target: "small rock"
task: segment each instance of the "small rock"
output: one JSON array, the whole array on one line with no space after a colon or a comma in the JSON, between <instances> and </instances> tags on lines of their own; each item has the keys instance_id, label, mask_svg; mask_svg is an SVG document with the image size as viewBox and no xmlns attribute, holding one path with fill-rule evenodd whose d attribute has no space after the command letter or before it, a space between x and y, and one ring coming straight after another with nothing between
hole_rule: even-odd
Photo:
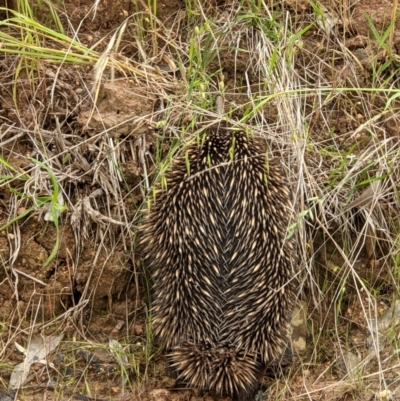
<instances>
[{"instance_id":1,"label":"small rock","mask_svg":"<svg viewBox=\"0 0 400 401\"><path fill-rule=\"evenodd\" d=\"M296 353L301 354L305 351L307 343L306 341L307 337L307 304L303 301L299 301L295 307L292 315L291 328L291 336L293 349Z\"/></svg>"},{"instance_id":2,"label":"small rock","mask_svg":"<svg viewBox=\"0 0 400 401\"><path fill-rule=\"evenodd\" d=\"M361 359L360 357L356 355L351 352L345 352L342 359L341 357L338 363L338 367L342 372L354 376L352 377L357 376L360 372L361 366L360 368Z\"/></svg>"},{"instance_id":3,"label":"small rock","mask_svg":"<svg viewBox=\"0 0 400 401\"><path fill-rule=\"evenodd\" d=\"M367 340L367 345L369 350L372 351L376 349L383 349L385 341L387 337L386 332L392 329L400 324L400 300L396 300L388 310L385 314L377 319L371 320L370 327L370 333ZM378 340L379 344L376 344L376 340Z\"/></svg>"},{"instance_id":4,"label":"small rock","mask_svg":"<svg viewBox=\"0 0 400 401\"><path fill-rule=\"evenodd\" d=\"M134 334L138 335L142 335L144 332L144 330L143 325L136 324L134 325L133 326L133 330Z\"/></svg>"},{"instance_id":5,"label":"small rock","mask_svg":"<svg viewBox=\"0 0 400 401\"><path fill-rule=\"evenodd\" d=\"M384 390L379 392L375 395L375 399L381 401L389 401L394 399L393 397L393 393L389 390Z\"/></svg>"},{"instance_id":6,"label":"small rock","mask_svg":"<svg viewBox=\"0 0 400 401\"><path fill-rule=\"evenodd\" d=\"M164 389L153 389L149 394L149 398L150 400L159 401L166 401L170 399L170 395L171 396L169 391Z\"/></svg>"},{"instance_id":7,"label":"small rock","mask_svg":"<svg viewBox=\"0 0 400 401\"><path fill-rule=\"evenodd\" d=\"M166 376L164 376L162 380L162 384L167 388L174 388L176 385L176 380L174 378Z\"/></svg>"},{"instance_id":8,"label":"small rock","mask_svg":"<svg viewBox=\"0 0 400 401\"><path fill-rule=\"evenodd\" d=\"M126 323L122 320L117 320L117 322L110 334L111 337L115 337L117 336L124 325Z\"/></svg>"}]
</instances>

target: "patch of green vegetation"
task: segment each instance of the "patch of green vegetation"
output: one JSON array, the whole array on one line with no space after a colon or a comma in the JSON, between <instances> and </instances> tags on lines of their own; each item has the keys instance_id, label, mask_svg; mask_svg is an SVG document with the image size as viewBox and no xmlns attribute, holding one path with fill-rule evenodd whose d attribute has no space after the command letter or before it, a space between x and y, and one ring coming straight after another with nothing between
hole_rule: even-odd
<instances>
[{"instance_id":1,"label":"patch of green vegetation","mask_svg":"<svg viewBox=\"0 0 400 401\"><path fill-rule=\"evenodd\" d=\"M31 159L35 164L47 171L52 187L53 192L49 195L30 196L18 190L13 188L9 185L8 189L19 198L29 202L33 205L25 209L14 217L10 219L7 223L0 227L0 232L7 229L20 220L30 215L34 212L40 209L48 209L47 216L48 216L48 220L53 222L57 233L55 245L47 259L42 266L45 268L56 257L60 243L59 220L59 214L66 210L67 208L63 203L63 198L61 194L57 179L53 171L45 164L35 159ZM1 165L14 174L0 174L0 183L5 182L11 182L17 179L25 181L32 180L30 179L34 178L25 173L18 173L16 169L12 167L9 163L2 158L0 158Z\"/></svg>"}]
</instances>

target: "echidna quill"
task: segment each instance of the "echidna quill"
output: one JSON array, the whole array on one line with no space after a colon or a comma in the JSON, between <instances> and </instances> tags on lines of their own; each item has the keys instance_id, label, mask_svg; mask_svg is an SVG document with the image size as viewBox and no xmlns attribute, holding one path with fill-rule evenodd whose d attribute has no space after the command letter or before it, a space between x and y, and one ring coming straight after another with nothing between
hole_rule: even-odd
<instances>
[{"instance_id":1,"label":"echidna quill","mask_svg":"<svg viewBox=\"0 0 400 401\"><path fill-rule=\"evenodd\" d=\"M165 177L164 186L158 185L156 197L145 220L142 241L146 263L153 280L153 332L167 346L171 366L177 370L180 379L192 387L207 389L242 400L251 398L259 387L259 379L264 369L281 355L288 343L289 322L297 290L295 277L294 243L286 238L292 215L292 208L288 186L279 166L269 163L266 154L256 141L242 132L235 132L222 128L205 134L202 140L189 146L173 163Z\"/></svg>"}]
</instances>

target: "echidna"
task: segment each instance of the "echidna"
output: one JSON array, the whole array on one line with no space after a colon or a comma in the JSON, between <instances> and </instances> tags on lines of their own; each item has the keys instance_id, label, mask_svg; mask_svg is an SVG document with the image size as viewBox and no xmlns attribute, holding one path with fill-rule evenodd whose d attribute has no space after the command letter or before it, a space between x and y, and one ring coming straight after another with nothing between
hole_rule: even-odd
<instances>
[{"instance_id":1,"label":"echidna","mask_svg":"<svg viewBox=\"0 0 400 401\"><path fill-rule=\"evenodd\" d=\"M279 166L269 162L266 153L257 142L244 133L221 128L205 134L202 139L191 145L175 160L156 192L156 196L144 223L142 243L145 249L145 261L153 279L153 332L167 346L172 367L178 371L179 378L192 387L208 389L240 399L247 399L258 390L260 375L264 368L282 354L287 345L289 321L296 293L293 241L286 239L292 213L292 208L288 186Z\"/></svg>"}]
</instances>

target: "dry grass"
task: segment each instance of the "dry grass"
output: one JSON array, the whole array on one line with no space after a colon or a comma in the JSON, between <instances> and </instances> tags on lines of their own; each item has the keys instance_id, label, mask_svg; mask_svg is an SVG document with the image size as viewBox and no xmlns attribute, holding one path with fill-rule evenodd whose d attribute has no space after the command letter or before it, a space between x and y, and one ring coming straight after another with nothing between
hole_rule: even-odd
<instances>
[{"instance_id":1,"label":"dry grass","mask_svg":"<svg viewBox=\"0 0 400 401\"><path fill-rule=\"evenodd\" d=\"M143 3L119 28L92 45L84 45L87 34L80 32L66 11L51 5L54 18L50 29L36 21L34 12L21 0L19 13L10 12L11 19L2 22L1 87L0 142L1 246L0 294L5 301L0 318L0 358L8 371L16 360L14 342L26 342L36 334L65 331L85 344L69 340L63 346L74 351L88 346L101 347L101 316L109 314L126 323L117 336L125 338L123 352L108 390L100 389L99 394L112 394L114 384L130 393L154 368L151 330L135 333L137 326L147 327L146 285L136 243L141 216L154 181L159 180L174 155L201 132L221 119L264 140L272 157L279 157L292 185L294 202L299 217L294 226L298 243L303 285L299 296L308 300L310 341L305 355L298 359L289 374L274 382L267 395L271 399L343 399L350 394L359 399L387 389L398 367L396 321L383 342L374 328L376 321L399 297L400 239L399 176L400 168L398 82L397 58L392 52L395 23L385 31L372 35L363 53L349 50L346 40L335 23L328 29L325 20L331 18L328 10L314 3L311 14L289 13L260 2L236 3L229 9L217 11L197 2L187 3L187 10L164 21L154 15L157 2ZM94 395L87 367L73 378L73 392L82 391ZM215 111L215 101L220 94L225 99L223 116ZM72 351L63 368L76 366L76 353ZM71 394L70 390L57 388L55 400ZM108 336L115 323L114 319L104 327ZM3 374L2 385L7 388L7 374ZM96 2L86 18L96 13ZM53 285L58 279L64 286ZM348 18L338 13L338 20ZM370 346L361 342L369 338ZM91 327L98 330L93 337Z\"/></svg>"}]
</instances>

